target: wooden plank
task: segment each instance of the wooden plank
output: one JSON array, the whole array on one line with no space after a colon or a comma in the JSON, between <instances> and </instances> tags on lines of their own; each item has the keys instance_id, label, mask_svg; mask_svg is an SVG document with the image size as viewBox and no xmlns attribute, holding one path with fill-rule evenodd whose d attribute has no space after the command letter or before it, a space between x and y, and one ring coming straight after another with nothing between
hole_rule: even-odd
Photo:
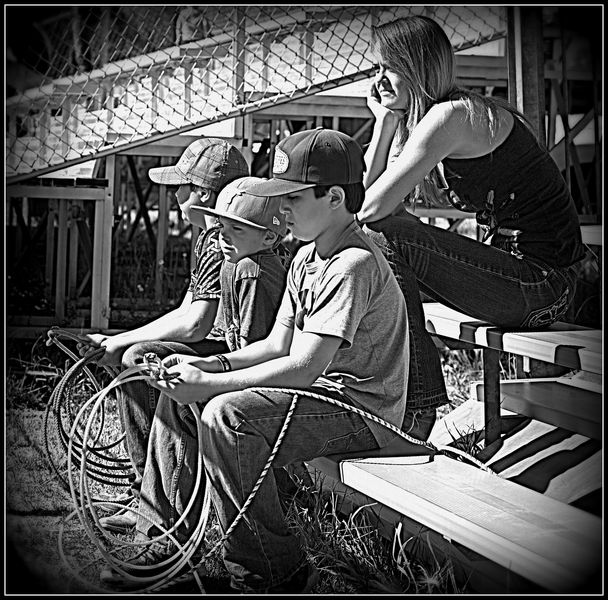
<instances>
[{"instance_id":1,"label":"wooden plank","mask_svg":"<svg viewBox=\"0 0 608 600\"><path fill-rule=\"evenodd\" d=\"M76 220L78 213L81 209L81 202L74 202L70 204L71 213L69 223L69 245L68 294L68 298L74 300L76 299L77 278L78 268L78 262L79 232Z\"/></svg>"},{"instance_id":2,"label":"wooden plank","mask_svg":"<svg viewBox=\"0 0 608 600\"><path fill-rule=\"evenodd\" d=\"M45 298L50 301L52 292L54 261L55 235L55 217L57 213L57 200L51 199L53 200L49 200L48 212L48 216L46 224L45 262L45 285L44 290Z\"/></svg>"},{"instance_id":3,"label":"wooden plank","mask_svg":"<svg viewBox=\"0 0 608 600\"><path fill-rule=\"evenodd\" d=\"M7 186L7 195L10 197L24 197L37 198L60 199L93 200L100 200L104 198L105 190L102 188L94 188L67 186L56 186L24 185L16 184Z\"/></svg>"},{"instance_id":4,"label":"wooden plank","mask_svg":"<svg viewBox=\"0 0 608 600\"><path fill-rule=\"evenodd\" d=\"M170 201L167 186L160 184L158 192L158 208L157 229L155 262L155 277L154 286L155 301L162 302L163 283L163 279L165 268L164 260L168 234ZM161 159L161 166L166 166L170 163L170 159L166 157Z\"/></svg>"},{"instance_id":5,"label":"wooden plank","mask_svg":"<svg viewBox=\"0 0 608 600\"><path fill-rule=\"evenodd\" d=\"M55 316L58 322L62 322L65 316L66 300L67 255L68 241L68 222L67 215L68 205L68 200L59 200L58 215L58 227L57 240L55 278Z\"/></svg>"},{"instance_id":6,"label":"wooden plank","mask_svg":"<svg viewBox=\"0 0 608 600\"><path fill-rule=\"evenodd\" d=\"M492 56L457 54L455 55L456 69L456 79L460 85L477 86L497 86L506 87L508 82L507 64L507 60L505 56Z\"/></svg>"},{"instance_id":7,"label":"wooden plank","mask_svg":"<svg viewBox=\"0 0 608 600\"><path fill-rule=\"evenodd\" d=\"M478 458L502 477L520 485L567 504L581 500L586 496L595 494L602 488L601 442L559 427L514 413L503 406L501 410L503 434L499 442L477 454ZM437 421L428 440L439 447L448 445L452 446L461 444L465 438L479 439L479 433L483 427L483 405L473 397Z\"/></svg>"},{"instance_id":8,"label":"wooden plank","mask_svg":"<svg viewBox=\"0 0 608 600\"><path fill-rule=\"evenodd\" d=\"M105 192L105 199L96 203L95 208L95 219L92 276L91 307L91 328L104 329L108 327L110 315L110 278L113 217L115 176L115 155L106 157L106 176L109 182Z\"/></svg>"},{"instance_id":9,"label":"wooden plank","mask_svg":"<svg viewBox=\"0 0 608 600\"><path fill-rule=\"evenodd\" d=\"M521 13L522 63L523 76L524 113L533 126L538 135L539 140L544 141L546 137L545 130L545 103L544 74L543 19L541 7L523 6L519 9Z\"/></svg>"},{"instance_id":10,"label":"wooden plank","mask_svg":"<svg viewBox=\"0 0 608 600\"><path fill-rule=\"evenodd\" d=\"M600 568L601 546L601 522L599 518L468 465L443 456L436 456L431 463L413 464L410 458L365 459L341 462L341 480L346 484L481 554L552 591L564 593L575 590Z\"/></svg>"},{"instance_id":11,"label":"wooden plank","mask_svg":"<svg viewBox=\"0 0 608 600\"><path fill-rule=\"evenodd\" d=\"M574 373L570 373L563 375L556 380L563 385L570 385L580 389L588 390L599 394L603 394L603 379L602 374L593 373L585 371L579 371Z\"/></svg>"},{"instance_id":12,"label":"wooden plank","mask_svg":"<svg viewBox=\"0 0 608 600\"><path fill-rule=\"evenodd\" d=\"M580 434L593 439L602 440L602 415L603 405L601 395L591 391L580 389L560 383L558 379L521 379L502 381L500 388L500 403L503 408ZM478 383L475 387L475 392L478 400L483 400L484 384Z\"/></svg>"},{"instance_id":13,"label":"wooden plank","mask_svg":"<svg viewBox=\"0 0 608 600\"><path fill-rule=\"evenodd\" d=\"M597 373L602 373L601 330L588 329L584 330L572 330L564 325L554 324L549 331L505 333L503 337L503 347L504 351L513 353L575 369L580 369Z\"/></svg>"},{"instance_id":14,"label":"wooden plank","mask_svg":"<svg viewBox=\"0 0 608 600\"><path fill-rule=\"evenodd\" d=\"M485 347L482 351L484 386L484 433L486 446L490 445L500 437L500 363L500 352Z\"/></svg>"},{"instance_id":15,"label":"wooden plank","mask_svg":"<svg viewBox=\"0 0 608 600\"><path fill-rule=\"evenodd\" d=\"M365 98L353 96L348 97L325 95L318 95L293 100L288 103L268 107L255 112L253 120L265 120L271 118L298 118L322 116L348 118L370 118L371 114Z\"/></svg>"},{"instance_id":16,"label":"wooden plank","mask_svg":"<svg viewBox=\"0 0 608 600\"><path fill-rule=\"evenodd\" d=\"M311 460L308 465L312 478L325 492L331 492L336 498L338 512L349 514L363 506L371 525L377 527L381 535L393 543L397 526L401 527L401 540L408 555L433 568L447 563L453 571L456 582L472 592L489 594L522 593L540 593L544 590L536 584L456 542L450 540L404 515L345 485L339 479L339 469L337 463L324 457Z\"/></svg>"},{"instance_id":17,"label":"wooden plank","mask_svg":"<svg viewBox=\"0 0 608 600\"><path fill-rule=\"evenodd\" d=\"M438 303L422 303L427 321L427 329L430 333L477 345L520 355L574 369L580 369L597 373L602 373L601 339L602 331L563 323L556 323L541 331L506 332L485 322L473 319L467 315Z\"/></svg>"},{"instance_id":18,"label":"wooden plank","mask_svg":"<svg viewBox=\"0 0 608 600\"><path fill-rule=\"evenodd\" d=\"M581 225L581 232L583 243L591 245L595 245L599 246L603 245L603 226L598 224L599 225Z\"/></svg>"}]
</instances>

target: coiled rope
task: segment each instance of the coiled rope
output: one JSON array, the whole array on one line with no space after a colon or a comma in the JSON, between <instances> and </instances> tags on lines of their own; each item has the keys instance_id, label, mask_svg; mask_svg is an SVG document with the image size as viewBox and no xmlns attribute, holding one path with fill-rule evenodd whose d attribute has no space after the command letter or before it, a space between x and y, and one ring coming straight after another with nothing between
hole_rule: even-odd
<instances>
[{"instance_id":1,"label":"coiled rope","mask_svg":"<svg viewBox=\"0 0 608 600\"><path fill-rule=\"evenodd\" d=\"M203 479L202 451L198 456L195 485L187 506L179 519L169 530L160 523L152 523L162 532L159 536L144 542L127 541L112 534L101 526L95 507L123 507L120 503L93 499L88 482L92 478L88 464L88 453L94 453L88 442L96 415L110 391L119 386L134 381L166 378L167 374L159 358L153 354L147 354L143 364L124 370L108 386L100 390L83 405L74 419L68 442L68 473L72 473L72 461L80 463L78 480L69 479L70 491L75 509L65 520L78 516L83 527L106 561L116 571L126 579L143 584L143 588L137 591L145 593L156 592L193 576L201 592L205 591L197 571L198 567L218 549L232 533L249 508L270 468L283 440L300 397L304 396L331 403L382 425L411 443L425 447L433 454L455 454L484 470L493 473L485 464L463 451L449 446L436 446L408 435L397 427L370 413L335 399L307 390L271 387L260 387L250 388L255 392L281 392L293 395L292 401L274 445L256 483L232 523L218 541L198 560L194 561L194 554L203 542L211 506L209 486L205 485L202 511L197 524L188 541L182 544L173 536L190 511ZM171 557L155 565L134 565L128 560L122 560L116 556L117 550L107 550L107 542L130 547L146 547L169 539L178 550ZM189 405L195 417L199 447L202 447L202 426L199 407L195 403ZM69 570L79 579L83 580L78 572L70 566L61 547L63 536L63 527L59 539L61 554ZM88 415L81 440L76 434L88 410ZM129 506L124 509L142 515L136 507ZM154 570L154 575L144 575L146 570ZM132 574L138 570L143 571L141 576ZM99 587L99 591L109 591L105 588Z\"/></svg>"},{"instance_id":2,"label":"coiled rope","mask_svg":"<svg viewBox=\"0 0 608 600\"><path fill-rule=\"evenodd\" d=\"M54 388L45 409L43 424L43 436L45 452L51 466L62 486L69 492L68 475L65 470L65 457L70 447L75 461L80 459L83 445L82 432L73 429L75 404L74 392L77 387L81 390L89 385L98 393L103 388L89 367L90 363L95 363L106 351L102 348L92 348L81 357L72 352L61 340L66 339L83 342L78 336L68 331L55 327L47 332L46 346L53 344L59 348L74 361ZM88 447L91 457L87 463L88 475L91 479L101 484L110 486L127 487L132 470L129 458L117 456L117 450L121 445L124 435L109 444L100 443L100 437L105 427L106 415L103 411L95 438L88 441ZM104 366L106 373L112 378L117 377L117 371L111 367ZM83 374L87 379L82 379Z\"/></svg>"}]
</instances>

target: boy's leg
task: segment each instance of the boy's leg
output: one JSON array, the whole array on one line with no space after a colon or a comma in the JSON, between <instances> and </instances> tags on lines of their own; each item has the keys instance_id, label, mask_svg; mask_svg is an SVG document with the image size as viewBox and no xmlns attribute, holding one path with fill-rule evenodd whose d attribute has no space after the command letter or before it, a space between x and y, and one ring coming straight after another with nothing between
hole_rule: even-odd
<instances>
[{"instance_id":1,"label":"boy's leg","mask_svg":"<svg viewBox=\"0 0 608 600\"><path fill-rule=\"evenodd\" d=\"M253 389L216 396L205 406L202 416L205 465L214 505L224 532L230 527L255 485L271 453L295 394L284 391L257 391ZM231 575L233 588L247 592L272 591L291 579L307 561L300 541L287 526L278 496L273 469L269 469L251 504L224 544L224 562ZM336 453L378 448L374 437L360 415L324 401L306 396L305 391L300 391L296 408L292 415L285 435L272 463L274 467ZM322 389L314 392L329 395Z\"/></svg>"},{"instance_id":2,"label":"boy's leg","mask_svg":"<svg viewBox=\"0 0 608 600\"><path fill-rule=\"evenodd\" d=\"M156 537L161 530L149 531L156 524L168 529L180 519L192 498L193 503L184 521L173 535L182 543L186 541L198 522L202 510L205 482L202 459L199 466L199 442L196 418L190 406L181 405L163 394L160 394L150 434L146 464L142 483L139 510L143 515L137 518L137 530L150 537ZM197 494L193 497L197 474L200 478Z\"/></svg>"},{"instance_id":3,"label":"boy's leg","mask_svg":"<svg viewBox=\"0 0 608 600\"><path fill-rule=\"evenodd\" d=\"M136 540L147 541L172 528L182 515L192 499L192 503L182 523L172 534L181 545L187 542L199 521L202 511L206 479L203 470L202 458L199 465L199 443L196 417L189 406L182 406L165 395L160 393L149 437L146 464L141 484L141 491L138 503L138 514L132 512L124 513L130 518L123 523L136 526ZM177 548L168 537L147 545L143 551L131 561L132 569L124 564L122 568L139 578L160 573L167 568L167 563L160 564L177 555ZM122 590L135 589L143 585L143 580L134 580L111 567L101 571L100 578L105 585ZM118 529L119 521L113 522L111 517L106 517L106 527ZM197 492L193 494L198 475L199 486ZM143 565L152 571L141 571Z\"/></svg>"},{"instance_id":4,"label":"boy's leg","mask_svg":"<svg viewBox=\"0 0 608 600\"><path fill-rule=\"evenodd\" d=\"M146 459L148 442L151 426L157 403L159 392L145 381L141 380L119 386L118 405L122 426L125 433L125 442L128 454L134 469L134 479L130 486L135 496L139 496ZM162 359L174 353L207 355L226 351L225 343L212 340L205 340L196 344L191 345L175 342L159 342L155 341L138 343L130 347L124 352L122 360L122 369L142 364L145 353L153 353Z\"/></svg>"}]
</instances>

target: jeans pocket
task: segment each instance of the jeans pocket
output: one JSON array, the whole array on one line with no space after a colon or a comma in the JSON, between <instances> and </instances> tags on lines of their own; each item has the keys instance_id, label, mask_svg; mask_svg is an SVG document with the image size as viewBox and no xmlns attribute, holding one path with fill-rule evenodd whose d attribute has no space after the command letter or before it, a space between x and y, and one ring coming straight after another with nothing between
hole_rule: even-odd
<instances>
[{"instance_id":1,"label":"jeans pocket","mask_svg":"<svg viewBox=\"0 0 608 600\"><path fill-rule=\"evenodd\" d=\"M521 327L535 329L545 327L557 321L564 316L567 311L571 300L570 295L570 287L566 287L560 296L554 301L544 307L530 311L522 323Z\"/></svg>"},{"instance_id":2,"label":"jeans pocket","mask_svg":"<svg viewBox=\"0 0 608 600\"><path fill-rule=\"evenodd\" d=\"M337 454L368 449L377 447L377 443L370 429L366 425L356 432L350 432L345 435L329 439L325 443L319 452L317 456L324 456L333 454Z\"/></svg>"}]
</instances>

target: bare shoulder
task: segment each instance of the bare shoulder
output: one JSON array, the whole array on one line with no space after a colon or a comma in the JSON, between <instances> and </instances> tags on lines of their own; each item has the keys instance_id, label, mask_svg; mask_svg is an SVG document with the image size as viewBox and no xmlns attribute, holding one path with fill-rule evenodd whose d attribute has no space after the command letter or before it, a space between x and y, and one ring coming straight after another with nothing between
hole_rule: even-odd
<instances>
[{"instance_id":1,"label":"bare shoulder","mask_svg":"<svg viewBox=\"0 0 608 600\"><path fill-rule=\"evenodd\" d=\"M482 109L472 114L468 104L461 100L438 103L428 113L434 112L433 118L453 135L457 135L460 141L459 145L448 155L454 158L472 158L482 156L493 150L503 142L509 134L513 126L513 114L503 107L497 107L496 120L492 126L489 113Z\"/></svg>"}]
</instances>

